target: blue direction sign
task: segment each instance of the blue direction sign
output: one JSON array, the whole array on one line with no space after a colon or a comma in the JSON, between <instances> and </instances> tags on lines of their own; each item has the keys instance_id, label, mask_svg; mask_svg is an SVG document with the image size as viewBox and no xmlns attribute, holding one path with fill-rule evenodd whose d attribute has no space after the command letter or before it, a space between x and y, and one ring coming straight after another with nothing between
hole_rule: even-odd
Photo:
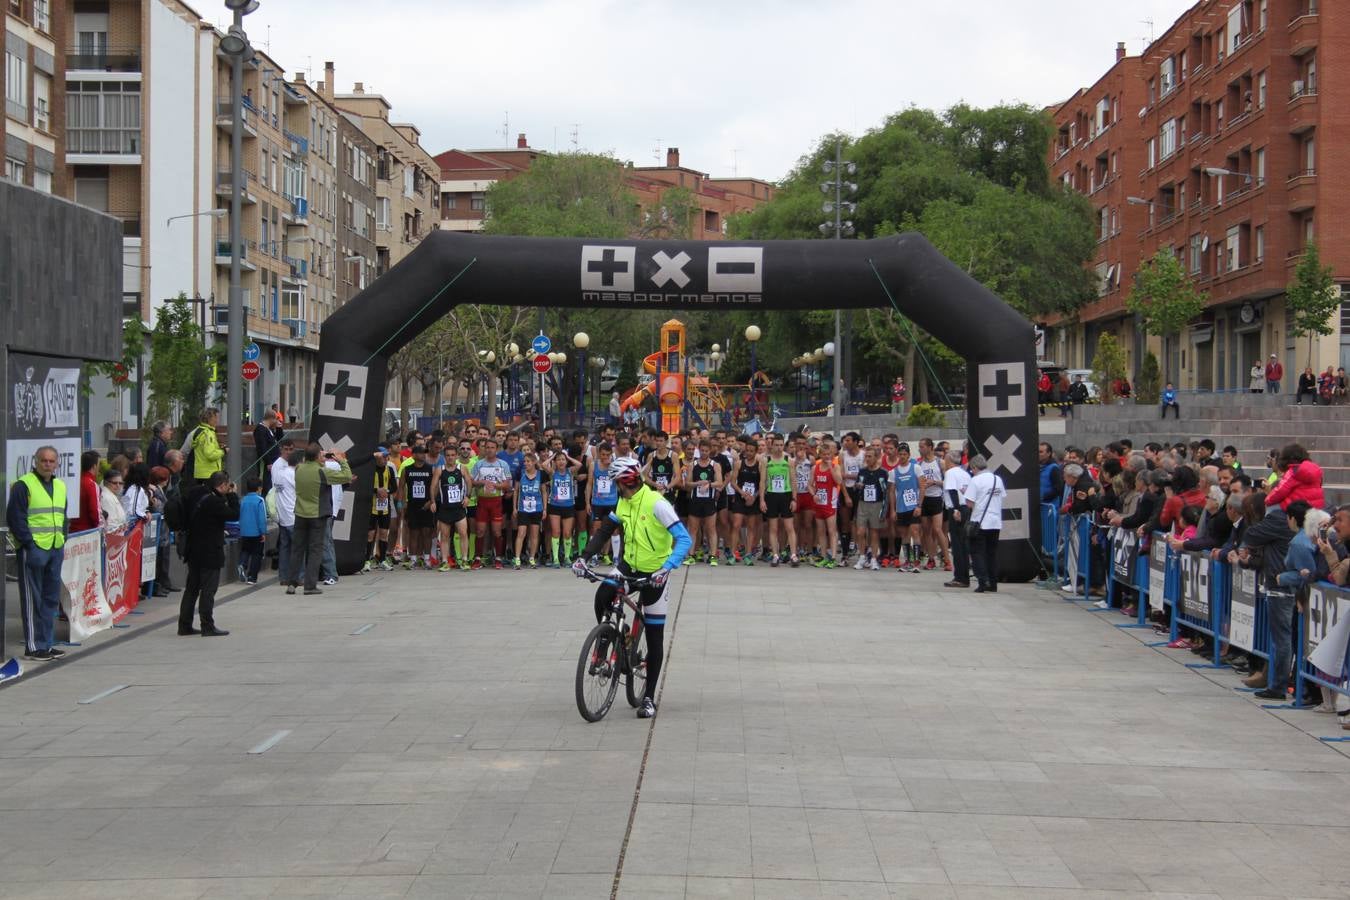
<instances>
[{"instance_id":1,"label":"blue direction sign","mask_svg":"<svg viewBox=\"0 0 1350 900\"><path fill-rule=\"evenodd\" d=\"M251 342L244 347L243 354L244 361L256 361L260 356L261 351L259 345L255 342Z\"/></svg>"},{"instance_id":2,"label":"blue direction sign","mask_svg":"<svg viewBox=\"0 0 1350 900\"><path fill-rule=\"evenodd\" d=\"M549 353L551 349L551 341L548 336L541 334L532 340L531 346L534 352L541 355Z\"/></svg>"}]
</instances>

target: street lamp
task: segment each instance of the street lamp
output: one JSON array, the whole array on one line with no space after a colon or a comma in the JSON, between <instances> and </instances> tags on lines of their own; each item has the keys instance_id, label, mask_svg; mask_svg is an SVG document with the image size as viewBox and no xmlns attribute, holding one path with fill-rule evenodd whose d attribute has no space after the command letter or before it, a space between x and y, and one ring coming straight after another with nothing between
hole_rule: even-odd
<instances>
[{"instance_id":1,"label":"street lamp","mask_svg":"<svg viewBox=\"0 0 1350 900\"><path fill-rule=\"evenodd\" d=\"M591 358L590 365L596 370L592 383L593 407L598 417L602 409L603 401L601 395L602 389L603 371L608 361L603 357L598 355Z\"/></svg>"},{"instance_id":2,"label":"street lamp","mask_svg":"<svg viewBox=\"0 0 1350 900\"><path fill-rule=\"evenodd\" d=\"M753 324L746 327L744 336L750 346L750 361L749 394L752 413L758 414L757 404L755 398L755 375L757 370L756 359L756 345L762 335L760 328Z\"/></svg>"},{"instance_id":3,"label":"street lamp","mask_svg":"<svg viewBox=\"0 0 1350 900\"><path fill-rule=\"evenodd\" d=\"M223 209L212 209L206 211L169 217L166 221L166 227L176 220L199 217L221 218L229 214L229 210Z\"/></svg>"},{"instance_id":4,"label":"street lamp","mask_svg":"<svg viewBox=\"0 0 1350 900\"><path fill-rule=\"evenodd\" d=\"M242 370L243 342L245 328L241 286L243 170L242 163L244 63L255 56L243 27L243 18L259 8L258 0L224 0L233 15L232 25L220 42L220 48L231 60L231 144L230 149L231 183L230 227L231 257L229 280L227 354L227 386L226 407L229 417L227 448L229 458L235 466L242 465L242 436L243 384Z\"/></svg>"},{"instance_id":5,"label":"street lamp","mask_svg":"<svg viewBox=\"0 0 1350 900\"><path fill-rule=\"evenodd\" d=\"M579 351L578 362L578 412L579 422L584 428L585 414L585 388L586 378L585 374L586 360L586 351L590 342L589 336L584 332L578 332L573 337L573 345Z\"/></svg>"},{"instance_id":6,"label":"street lamp","mask_svg":"<svg viewBox=\"0 0 1350 900\"><path fill-rule=\"evenodd\" d=\"M837 138L835 144L835 158L822 164L823 171L834 176L831 180L821 183L821 189L827 196L833 193L834 200L824 202L822 212L834 214L833 228L829 222L820 224L821 234L828 235L833 231L834 239L839 240L854 234L853 222L843 218L844 213L853 214L858 204L845 198L856 193L858 184L844 179L844 175L853 176L857 170L855 163L842 159L842 138ZM833 429L837 438L839 430L839 416L843 405L840 390L841 381L850 379L841 379L842 352L833 355L833 379L832 393L834 397ZM834 347L845 347L841 332L841 313L836 309L834 319ZM850 309L849 326L849 340L851 346L852 334L852 313Z\"/></svg>"}]
</instances>

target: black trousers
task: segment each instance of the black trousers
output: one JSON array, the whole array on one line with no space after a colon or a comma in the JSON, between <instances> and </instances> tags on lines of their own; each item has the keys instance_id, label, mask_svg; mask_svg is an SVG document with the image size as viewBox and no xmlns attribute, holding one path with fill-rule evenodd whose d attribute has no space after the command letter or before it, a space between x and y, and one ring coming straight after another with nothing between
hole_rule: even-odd
<instances>
[{"instance_id":1,"label":"black trousers","mask_svg":"<svg viewBox=\"0 0 1350 900\"><path fill-rule=\"evenodd\" d=\"M981 529L970 543L970 551L972 566L979 585L987 590L997 587L997 551L1000 534L999 529Z\"/></svg>"},{"instance_id":2,"label":"black trousers","mask_svg":"<svg viewBox=\"0 0 1350 900\"><path fill-rule=\"evenodd\" d=\"M179 632L186 631L193 626L194 610L198 613L202 630L212 630L215 626L213 615L215 596L219 587L221 568L201 568L190 564L180 605Z\"/></svg>"},{"instance_id":3,"label":"black trousers","mask_svg":"<svg viewBox=\"0 0 1350 900\"><path fill-rule=\"evenodd\" d=\"M292 530L290 584L300 584L303 574L303 585L306 590L316 589L324 551L326 518L305 518L297 516Z\"/></svg>"},{"instance_id":4,"label":"black trousers","mask_svg":"<svg viewBox=\"0 0 1350 900\"><path fill-rule=\"evenodd\" d=\"M953 565L952 581L968 583L970 579L970 551L965 532L965 523L956 521L951 518L951 512L948 510L948 533ZM969 515L969 511L963 510L963 515Z\"/></svg>"}]
</instances>

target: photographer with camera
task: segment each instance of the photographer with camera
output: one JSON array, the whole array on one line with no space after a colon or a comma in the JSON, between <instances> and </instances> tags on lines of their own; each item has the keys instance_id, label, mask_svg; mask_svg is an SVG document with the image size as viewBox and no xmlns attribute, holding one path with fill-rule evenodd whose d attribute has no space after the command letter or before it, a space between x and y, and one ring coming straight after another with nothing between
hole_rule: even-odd
<instances>
[{"instance_id":1,"label":"photographer with camera","mask_svg":"<svg viewBox=\"0 0 1350 900\"><path fill-rule=\"evenodd\" d=\"M235 485L224 471L216 471L207 478L205 483L192 489L185 499L187 546L185 554L188 570L184 591L181 599L178 635L226 636L229 632L216 627L213 615L215 595L219 586L221 571L225 562L224 545L226 521L238 520L240 504ZM200 620L200 631L193 627L194 608Z\"/></svg>"},{"instance_id":2,"label":"photographer with camera","mask_svg":"<svg viewBox=\"0 0 1350 900\"><path fill-rule=\"evenodd\" d=\"M304 461L295 469L295 522L293 528L290 573L282 573L283 579L288 578L286 594L294 594L303 574L304 595L322 594L317 585L324 549L328 521L335 513L332 486L348 484L354 478L345 453L337 451L323 451L319 443L309 443L304 452ZM329 460L337 463L337 470L325 468Z\"/></svg>"}]
</instances>

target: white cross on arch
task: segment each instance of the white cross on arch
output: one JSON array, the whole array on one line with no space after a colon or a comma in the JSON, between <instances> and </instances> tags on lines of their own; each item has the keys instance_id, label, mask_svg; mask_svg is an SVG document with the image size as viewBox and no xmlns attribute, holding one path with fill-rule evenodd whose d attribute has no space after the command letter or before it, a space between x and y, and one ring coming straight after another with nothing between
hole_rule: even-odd
<instances>
[{"instance_id":1,"label":"white cross on arch","mask_svg":"<svg viewBox=\"0 0 1350 900\"><path fill-rule=\"evenodd\" d=\"M1011 474L1016 474L1022 466L1021 461L1017 459L1016 452L1022 445L1021 439L1014 433L1006 439L1001 439L993 435L989 436L985 443L988 453L988 462L991 471L995 471L1001 467Z\"/></svg>"},{"instance_id":2,"label":"white cross on arch","mask_svg":"<svg viewBox=\"0 0 1350 900\"><path fill-rule=\"evenodd\" d=\"M686 253L682 251L672 258L664 251L657 251L651 259L659 266L658 270L652 277L652 281L657 287L661 287L673 280L678 287L683 288L687 286L691 280L682 269L692 258Z\"/></svg>"}]
</instances>

